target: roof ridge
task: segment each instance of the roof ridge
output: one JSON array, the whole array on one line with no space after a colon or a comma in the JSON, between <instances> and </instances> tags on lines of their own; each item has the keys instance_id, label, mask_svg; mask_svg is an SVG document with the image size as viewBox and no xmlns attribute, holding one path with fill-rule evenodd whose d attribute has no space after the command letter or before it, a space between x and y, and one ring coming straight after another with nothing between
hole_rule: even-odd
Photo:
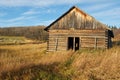
<instances>
[{"instance_id":1,"label":"roof ridge","mask_svg":"<svg viewBox=\"0 0 120 80\"><path fill-rule=\"evenodd\" d=\"M45 30L47 31L50 27L51 26L53 25L63 17L68 14L68 13L74 9L75 9L85 16L85 17L88 16L90 17L101 24L103 28L105 28L111 30L111 29L107 27L108 26L104 24L97 20L92 16L88 14L87 13L76 6L74 6L76 5L72 6L69 10L64 13L53 22L44 29Z\"/></svg>"}]
</instances>

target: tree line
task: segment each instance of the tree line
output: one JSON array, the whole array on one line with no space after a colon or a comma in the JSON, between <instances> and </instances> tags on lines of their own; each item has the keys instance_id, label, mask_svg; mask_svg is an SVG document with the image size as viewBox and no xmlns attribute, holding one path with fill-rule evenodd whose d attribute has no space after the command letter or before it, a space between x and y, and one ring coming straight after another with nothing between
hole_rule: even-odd
<instances>
[{"instance_id":1,"label":"tree line","mask_svg":"<svg viewBox=\"0 0 120 80\"><path fill-rule=\"evenodd\" d=\"M29 26L25 27L14 27L0 28L0 36L23 36L30 39L38 40L42 40L46 41L48 38L48 33L45 31L44 30L45 26ZM112 29L114 33L114 35L118 35L120 32L120 27L114 26L107 26Z\"/></svg>"},{"instance_id":2,"label":"tree line","mask_svg":"<svg viewBox=\"0 0 120 80\"><path fill-rule=\"evenodd\" d=\"M4 28L0 28L0 36L23 36L30 39L38 40L42 40L46 41L48 37L48 33L45 31L44 30L45 26L29 26L27 27L10 27Z\"/></svg>"},{"instance_id":3,"label":"tree line","mask_svg":"<svg viewBox=\"0 0 120 80\"><path fill-rule=\"evenodd\" d=\"M119 35L120 33L120 27L113 25L108 25L108 27L112 29L114 34L114 36Z\"/></svg>"}]
</instances>

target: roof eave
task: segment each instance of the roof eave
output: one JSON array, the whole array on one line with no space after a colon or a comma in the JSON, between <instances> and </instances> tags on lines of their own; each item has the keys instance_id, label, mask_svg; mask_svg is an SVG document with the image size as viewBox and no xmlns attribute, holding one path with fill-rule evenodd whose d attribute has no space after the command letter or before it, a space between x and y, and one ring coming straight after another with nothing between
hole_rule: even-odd
<instances>
[{"instance_id":1,"label":"roof eave","mask_svg":"<svg viewBox=\"0 0 120 80\"><path fill-rule=\"evenodd\" d=\"M74 6L72 7L66 12L61 16L58 18L53 22L44 29L45 31L49 31L48 30L52 25L58 21L68 13L75 8L76 8L78 7Z\"/></svg>"}]
</instances>

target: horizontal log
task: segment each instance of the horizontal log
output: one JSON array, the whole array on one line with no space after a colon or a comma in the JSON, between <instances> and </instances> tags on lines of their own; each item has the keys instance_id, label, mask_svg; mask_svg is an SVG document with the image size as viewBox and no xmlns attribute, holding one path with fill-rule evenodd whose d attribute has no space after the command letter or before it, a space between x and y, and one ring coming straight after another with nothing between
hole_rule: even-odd
<instances>
[{"instance_id":1,"label":"horizontal log","mask_svg":"<svg viewBox=\"0 0 120 80\"><path fill-rule=\"evenodd\" d=\"M91 33L90 34L94 33L99 34L103 34L108 35L104 32L86 32L88 31L84 32L75 32L69 31L71 32L53 32L49 33L49 35L57 33L55 34L68 34L72 33L76 34L80 33L79 34L85 33L83 34L87 33Z\"/></svg>"},{"instance_id":2,"label":"horizontal log","mask_svg":"<svg viewBox=\"0 0 120 80\"><path fill-rule=\"evenodd\" d=\"M96 40L94 39L81 39L81 41L90 42L94 42Z\"/></svg>"},{"instance_id":3,"label":"horizontal log","mask_svg":"<svg viewBox=\"0 0 120 80\"><path fill-rule=\"evenodd\" d=\"M49 30L49 33L55 33L59 32L57 33L63 32L61 33L66 32L72 32L70 31L75 32L104 32L105 34L105 30Z\"/></svg>"},{"instance_id":4,"label":"horizontal log","mask_svg":"<svg viewBox=\"0 0 120 80\"><path fill-rule=\"evenodd\" d=\"M62 43L63 42L67 43L67 40L57 40L59 41L54 40L50 40L49 42L53 42L54 43L58 42Z\"/></svg>"},{"instance_id":5,"label":"horizontal log","mask_svg":"<svg viewBox=\"0 0 120 80\"><path fill-rule=\"evenodd\" d=\"M109 33L105 33L104 29L103 31L95 30L90 30L92 31L88 30L52 30L48 32L51 33L72 33L70 32L75 33L102 33L107 34Z\"/></svg>"},{"instance_id":6,"label":"horizontal log","mask_svg":"<svg viewBox=\"0 0 120 80\"><path fill-rule=\"evenodd\" d=\"M49 47L68 47L65 45L58 45L60 46L53 45L49 45Z\"/></svg>"},{"instance_id":7,"label":"horizontal log","mask_svg":"<svg viewBox=\"0 0 120 80\"><path fill-rule=\"evenodd\" d=\"M65 30L61 29L63 30L49 30L49 33L55 33L60 32L58 33L63 32L103 32L107 34L105 31L106 30Z\"/></svg>"},{"instance_id":8,"label":"horizontal log","mask_svg":"<svg viewBox=\"0 0 120 80\"><path fill-rule=\"evenodd\" d=\"M88 41L81 41L81 43L86 43L86 44L90 43L93 44L98 43L96 44L100 43L98 44L104 43L108 43L104 41L94 42L96 41L90 41L92 42Z\"/></svg>"},{"instance_id":9,"label":"horizontal log","mask_svg":"<svg viewBox=\"0 0 120 80\"><path fill-rule=\"evenodd\" d=\"M52 52L57 51L55 50L47 50L48 52ZM67 50L56 50L58 51L65 51Z\"/></svg>"},{"instance_id":10,"label":"horizontal log","mask_svg":"<svg viewBox=\"0 0 120 80\"><path fill-rule=\"evenodd\" d=\"M106 39L100 39L102 40L98 39L97 38L98 43L100 41L104 41L105 43Z\"/></svg>"},{"instance_id":11,"label":"horizontal log","mask_svg":"<svg viewBox=\"0 0 120 80\"><path fill-rule=\"evenodd\" d=\"M107 43L104 41L99 41L95 42L100 44L103 43Z\"/></svg>"},{"instance_id":12,"label":"horizontal log","mask_svg":"<svg viewBox=\"0 0 120 80\"><path fill-rule=\"evenodd\" d=\"M87 38L85 39L89 38L93 38L102 39L109 39L107 37L103 36L91 36L87 35L89 36L64 36L64 40L65 39L67 39L69 37L79 37L81 39ZM63 38L61 38L53 36L54 37L49 37L49 39L63 39Z\"/></svg>"},{"instance_id":13,"label":"horizontal log","mask_svg":"<svg viewBox=\"0 0 120 80\"><path fill-rule=\"evenodd\" d=\"M53 37L49 38L49 40L52 39L56 40L57 39L62 40L66 40L67 38L66 37L62 38L58 37Z\"/></svg>"},{"instance_id":14,"label":"horizontal log","mask_svg":"<svg viewBox=\"0 0 120 80\"><path fill-rule=\"evenodd\" d=\"M57 48L55 47L60 48L66 48L68 46L55 46L51 45L53 46L49 46L49 48Z\"/></svg>"},{"instance_id":15,"label":"horizontal log","mask_svg":"<svg viewBox=\"0 0 120 80\"><path fill-rule=\"evenodd\" d=\"M91 33L84 33L86 34L82 33L81 34L79 33L77 34L73 33L67 34L69 33L64 34L60 34L62 35L58 34L54 33L56 34L51 34L50 37L60 37L58 36L62 37L63 35L63 37L67 36L65 37L70 36L74 36L72 37L77 36L105 36L105 34L95 33L89 34Z\"/></svg>"},{"instance_id":16,"label":"horizontal log","mask_svg":"<svg viewBox=\"0 0 120 80\"><path fill-rule=\"evenodd\" d=\"M65 48L56 48L58 49L54 48L50 48L47 50L56 50L54 51L59 50L68 50Z\"/></svg>"},{"instance_id":17,"label":"horizontal log","mask_svg":"<svg viewBox=\"0 0 120 80\"><path fill-rule=\"evenodd\" d=\"M82 42L80 43L81 45L85 44L89 45L90 44L95 44L95 42Z\"/></svg>"},{"instance_id":18,"label":"horizontal log","mask_svg":"<svg viewBox=\"0 0 120 80\"><path fill-rule=\"evenodd\" d=\"M95 37L82 37L81 40L95 40Z\"/></svg>"},{"instance_id":19,"label":"horizontal log","mask_svg":"<svg viewBox=\"0 0 120 80\"><path fill-rule=\"evenodd\" d=\"M57 45L55 44L60 45L67 45L68 43L63 42L59 43L61 42L56 43L54 42L50 42L49 45Z\"/></svg>"},{"instance_id":20,"label":"horizontal log","mask_svg":"<svg viewBox=\"0 0 120 80\"><path fill-rule=\"evenodd\" d=\"M49 42L49 44L54 44L63 45L67 45L67 43L65 42L57 42L59 43L53 42Z\"/></svg>"},{"instance_id":21,"label":"horizontal log","mask_svg":"<svg viewBox=\"0 0 120 80\"><path fill-rule=\"evenodd\" d=\"M90 45L83 45L80 47L107 47L104 45L96 45L98 46Z\"/></svg>"},{"instance_id":22,"label":"horizontal log","mask_svg":"<svg viewBox=\"0 0 120 80\"><path fill-rule=\"evenodd\" d=\"M52 49L57 49L61 48L66 49L68 47L64 46L57 46L59 47L53 46L49 46L49 49L54 48Z\"/></svg>"},{"instance_id":23,"label":"horizontal log","mask_svg":"<svg viewBox=\"0 0 120 80\"><path fill-rule=\"evenodd\" d=\"M80 47L91 47L89 48L94 47L96 47L94 45L90 46L92 45L83 45Z\"/></svg>"},{"instance_id":24,"label":"horizontal log","mask_svg":"<svg viewBox=\"0 0 120 80\"><path fill-rule=\"evenodd\" d=\"M107 42L83 42L79 43L82 45L83 44L89 44L87 45L92 44L105 44Z\"/></svg>"}]
</instances>

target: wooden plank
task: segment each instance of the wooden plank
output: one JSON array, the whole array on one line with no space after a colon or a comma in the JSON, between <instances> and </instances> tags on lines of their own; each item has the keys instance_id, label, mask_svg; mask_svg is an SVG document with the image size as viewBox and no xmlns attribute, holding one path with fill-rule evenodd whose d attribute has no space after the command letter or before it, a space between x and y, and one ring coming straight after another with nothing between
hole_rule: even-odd
<instances>
[{"instance_id":1,"label":"wooden plank","mask_svg":"<svg viewBox=\"0 0 120 80\"><path fill-rule=\"evenodd\" d=\"M50 35L51 37L55 37L62 36L60 37L64 36L62 37L67 36L69 36L67 35L72 36L76 35L81 36L105 36L105 34L103 33L74 33L70 32L72 33L57 33L59 34L55 33Z\"/></svg>"},{"instance_id":2,"label":"wooden plank","mask_svg":"<svg viewBox=\"0 0 120 80\"><path fill-rule=\"evenodd\" d=\"M90 36L91 35L85 36L80 36L82 35L76 37L81 37L81 39L86 37L87 38L96 38L94 37L99 38L103 38L107 39L107 37L103 36L94 35ZM57 37L54 36L48 39L53 39ZM70 36L66 36L65 38L66 40L66 37L71 37L71 34ZM72 36L75 37L77 35Z\"/></svg>"},{"instance_id":3,"label":"wooden plank","mask_svg":"<svg viewBox=\"0 0 120 80\"><path fill-rule=\"evenodd\" d=\"M89 32L87 33L91 32L93 33L96 32L100 32L105 33L105 30L67 30L61 29L63 30L49 30L49 33L66 33L73 32L80 33Z\"/></svg>"},{"instance_id":4,"label":"wooden plank","mask_svg":"<svg viewBox=\"0 0 120 80\"><path fill-rule=\"evenodd\" d=\"M68 32L71 32L69 33L63 31L63 32L58 31L57 33L53 32L54 33L50 33L48 46L50 46L47 48L51 49L55 49L56 50L65 48L66 50L67 48L67 38L70 37L79 37L80 39L80 44L81 42L80 46L83 47L96 47L103 46L103 44L106 48L108 41L108 37L106 37L105 31L100 31L96 32L98 31L88 30L83 30L84 33L80 32L80 34L78 30L78 32L72 31L75 33L73 33L68 30ZM57 47L57 49L55 44L56 40L56 37L58 39Z\"/></svg>"},{"instance_id":5,"label":"wooden plank","mask_svg":"<svg viewBox=\"0 0 120 80\"><path fill-rule=\"evenodd\" d=\"M58 44L58 38L56 38L55 47L57 52Z\"/></svg>"},{"instance_id":6,"label":"wooden plank","mask_svg":"<svg viewBox=\"0 0 120 80\"><path fill-rule=\"evenodd\" d=\"M54 43L53 45L49 45L49 47L54 47L55 49L56 45ZM66 45L60 45L57 47L66 47Z\"/></svg>"},{"instance_id":7,"label":"wooden plank","mask_svg":"<svg viewBox=\"0 0 120 80\"><path fill-rule=\"evenodd\" d=\"M95 48L97 48L97 38L95 36L95 42L94 45L95 43Z\"/></svg>"},{"instance_id":8,"label":"wooden plank","mask_svg":"<svg viewBox=\"0 0 120 80\"><path fill-rule=\"evenodd\" d=\"M58 42L58 45L66 45L68 43L66 42ZM49 44L55 44L55 42L49 42Z\"/></svg>"}]
</instances>

